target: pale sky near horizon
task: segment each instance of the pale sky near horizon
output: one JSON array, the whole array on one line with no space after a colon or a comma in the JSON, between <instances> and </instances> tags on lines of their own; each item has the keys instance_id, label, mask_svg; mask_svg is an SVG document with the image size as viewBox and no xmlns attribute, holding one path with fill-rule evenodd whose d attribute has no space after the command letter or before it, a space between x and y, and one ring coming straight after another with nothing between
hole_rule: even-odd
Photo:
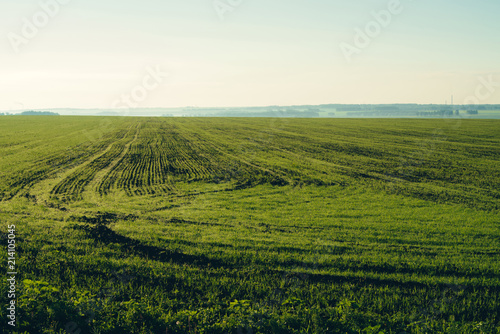
<instances>
[{"instance_id":1,"label":"pale sky near horizon","mask_svg":"<svg viewBox=\"0 0 500 334\"><path fill-rule=\"evenodd\" d=\"M456 103L460 104L472 96L482 103L500 104L500 0L471 1L459 0L401 0L398 13L391 15L389 22L380 25L371 13L387 9L392 0L285 0L220 0L220 3L236 3L232 11L225 12L222 21L212 0L151 0L147 1L87 0L66 1L46 23L41 3L49 3L57 0L26 0L12 1L0 0L0 110L58 108L111 108L127 94L142 98L131 101L139 108L192 106L209 107L287 105L338 103L448 103L452 93ZM375 28L380 27L380 33L374 30L368 46L355 43L356 29ZM340 43L347 43L358 49L349 62L342 51ZM169 75L157 83L148 74L154 67ZM38 33L27 31L25 20L39 23Z\"/></svg>"}]
</instances>

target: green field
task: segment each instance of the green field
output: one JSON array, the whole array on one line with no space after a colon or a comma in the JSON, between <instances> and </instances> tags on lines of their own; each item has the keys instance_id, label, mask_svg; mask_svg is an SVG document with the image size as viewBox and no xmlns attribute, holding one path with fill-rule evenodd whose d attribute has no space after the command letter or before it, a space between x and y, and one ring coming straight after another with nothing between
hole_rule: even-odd
<instances>
[{"instance_id":1,"label":"green field","mask_svg":"<svg viewBox=\"0 0 500 334\"><path fill-rule=\"evenodd\" d=\"M323 119L141 118L20 116L0 118L0 217L4 250L1 260L7 273L8 225L15 225L15 248L17 332L26 333L360 333L500 333L500 120ZM2 278L1 304L2 328L4 333L15 332L7 323L8 282Z\"/></svg>"}]
</instances>

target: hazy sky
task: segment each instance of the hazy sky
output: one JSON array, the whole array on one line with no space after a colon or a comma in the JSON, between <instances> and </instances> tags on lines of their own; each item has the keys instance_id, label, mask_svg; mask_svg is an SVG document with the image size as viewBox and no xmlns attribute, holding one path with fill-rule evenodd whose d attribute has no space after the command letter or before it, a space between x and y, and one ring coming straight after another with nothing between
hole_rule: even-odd
<instances>
[{"instance_id":1,"label":"hazy sky","mask_svg":"<svg viewBox=\"0 0 500 334\"><path fill-rule=\"evenodd\" d=\"M471 98L483 103L500 103L500 54L500 0L400 0L355 0L149 0L145 1L105 0L21 0L12 1L0 0L0 109L54 108L58 107L105 108L130 106L145 107L283 105L335 103L445 103L453 92L457 105ZM373 12L381 13L377 20Z\"/></svg>"}]
</instances>

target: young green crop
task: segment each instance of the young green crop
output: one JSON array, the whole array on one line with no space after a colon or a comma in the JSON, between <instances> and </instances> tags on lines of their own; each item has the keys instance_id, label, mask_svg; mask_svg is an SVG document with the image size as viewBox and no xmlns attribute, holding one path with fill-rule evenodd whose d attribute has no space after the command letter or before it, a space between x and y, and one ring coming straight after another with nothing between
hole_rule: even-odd
<instances>
[{"instance_id":1,"label":"young green crop","mask_svg":"<svg viewBox=\"0 0 500 334\"><path fill-rule=\"evenodd\" d=\"M500 122L476 120L276 119L186 118L10 117L0 123L0 193L0 220L5 225L16 224L17 269L22 277L18 287L19 333L479 333L500 332L500 232L498 221L500 194ZM0 303L7 304L7 282L1 283ZM0 261L7 264L7 255L1 252ZM0 323L2 330L9 330L6 321ZM0 313L6 319L4 306Z\"/></svg>"}]
</instances>

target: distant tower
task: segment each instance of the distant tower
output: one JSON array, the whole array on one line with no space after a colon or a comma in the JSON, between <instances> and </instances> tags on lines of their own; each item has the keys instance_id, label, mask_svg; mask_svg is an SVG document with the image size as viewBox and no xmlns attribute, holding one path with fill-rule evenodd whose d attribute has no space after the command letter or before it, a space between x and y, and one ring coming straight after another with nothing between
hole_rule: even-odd
<instances>
[{"instance_id":1,"label":"distant tower","mask_svg":"<svg viewBox=\"0 0 500 334\"><path fill-rule=\"evenodd\" d=\"M452 108L454 104L453 102L455 102L453 100L454 96L452 94L451 99L451 104Z\"/></svg>"}]
</instances>

